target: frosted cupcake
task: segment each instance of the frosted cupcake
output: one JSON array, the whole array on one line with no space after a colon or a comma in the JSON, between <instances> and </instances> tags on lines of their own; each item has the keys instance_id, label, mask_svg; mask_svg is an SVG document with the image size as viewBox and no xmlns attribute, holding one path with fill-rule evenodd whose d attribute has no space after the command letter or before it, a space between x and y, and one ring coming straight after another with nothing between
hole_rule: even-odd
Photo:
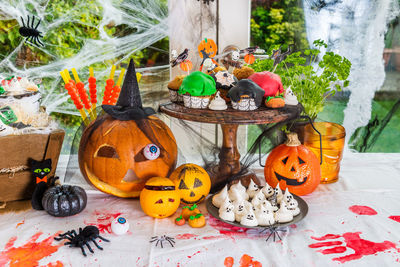
<instances>
[{"instance_id":1,"label":"frosted cupcake","mask_svg":"<svg viewBox=\"0 0 400 267\"><path fill-rule=\"evenodd\" d=\"M239 81L236 85L231 88L228 93L228 96L231 100L232 104L232 108L243 111L249 111L254 110L261 106L263 98L264 92L257 84L252 81L247 79L244 79Z\"/></svg>"},{"instance_id":2,"label":"frosted cupcake","mask_svg":"<svg viewBox=\"0 0 400 267\"><path fill-rule=\"evenodd\" d=\"M215 80L216 82L216 88L220 93L221 97L227 102L229 103L230 101L229 97L227 97L228 92L233 86L237 84L238 81L236 77L232 74L227 71L220 71L215 74L211 75Z\"/></svg>"},{"instance_id":3,"label":"frosted cupcake","mask_svg":"<svg viewBox=\"0 0 400 267\"><path fill-rule=\"evenodd\" d=\"M189 75L184 78L182 84L179 89L178 93L183 95L184 106L189 108L206 109L209 104L211 96L216 93L216 82L211 76L199 71L195 71Z\"/></svg>"},{"instance_id":4,"label":"frosted cupcake","mask_svg":"<svg viewBox=\"0 0 400 267\"><path fill-rule=\"evenodd\" d=\"M171 101L174 102L182 102L183 100L183 96L178 94L178 91L182 83L185 76L186 75L177 75L174 79L169 82L167 86L169 90L170 98Z\"/></svg>"}]
</instances>

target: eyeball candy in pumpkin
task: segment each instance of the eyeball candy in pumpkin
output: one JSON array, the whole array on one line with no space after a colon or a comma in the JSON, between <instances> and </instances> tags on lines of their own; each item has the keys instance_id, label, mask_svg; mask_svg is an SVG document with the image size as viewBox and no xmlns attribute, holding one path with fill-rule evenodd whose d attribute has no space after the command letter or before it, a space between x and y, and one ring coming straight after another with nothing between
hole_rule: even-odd
<instances>
[{"instance_id":1,"label":"eyeball candy in pumpkin","mask_svg":"<svg viewBox=\"0 0 400 267\"><path fill-rule=\"evenodd\" d=\"M186 204L192 204L199 203L204 200L209 193L211 186L211 181L209 176L207 172L201 167L195 164L188 163L190 164L184 164L179 167L171 174L170 179L174 182L180 193L181 197L181 201Z\"/></svg>"},{"instance_id":2,"label":"eyeball candy in pumpkin","mask_svg":"<svg viewBox=\"0 0 400 267\"><path fill-rule=\"evenodd\" d=\"M149 160L154 160L158 158L160 154L160 149L154 144L150 144L145 147L143 152L145 157Z\"/></svg>"},{"instance_id":3,"label":"eyeball candy in pumpkin","mask_svg":"<svg viewBox=\"0 0 400 267\"><path fill-rule=\"evenodd\" d=\"M296 133L290 133L287 135L288 139L285 144L281 144L272 150L267 159L264 171L266 182L273 187L276 187L279 182L280 188L284 190L289 189L291 193L298 195L305 195L313 192L320 183L321 171L318 159L312 151L300 143Z\"/></svg>"},{"instance_id":4,"label":"eyeball candy in pumpkin","mask_svg":"<svg viewBox=\"0 0 400 267\"><path fill-rule=\"evenodd\" d=\"M129 229L129 223L125 218L120 216L113 220L111 224L111 229L114 234L118 235L122 235L126 233Z\"/></svg>"},{"instance_id":5,"label":"eyeball candy in pumpkin","mask_svg":"<svg viewBox=\"0 0 400 267\"><path fill-rule=\"evenodd\" d=\"M140 203L143 211L149 216L156 218L165 218L170 216L174 214L178 208L180 204L180 195L178 190L176 190L174 183L170 179L161 177L154 177L147 181L144 188L140 194Z\"/></svg>"},{"instance_id":6,"label":"eyeball candy in pumpkin","mask_svg":"<svg viewBox=\"0 0 400 267\"><path fill-rule=\"evenodd\" d=\"M81 138L78 156L81 172L88 182L101 191L120 197L138 197L147 180L153 177L168 177L175 168L177 159L177 147L175 139L169 127L157 117L150 116L156 112L150 108L143 108L133 62L131 61L116 105L103 105L102 107L106 114L97 117L84 131Z\"/></svg>"}]
</instances>

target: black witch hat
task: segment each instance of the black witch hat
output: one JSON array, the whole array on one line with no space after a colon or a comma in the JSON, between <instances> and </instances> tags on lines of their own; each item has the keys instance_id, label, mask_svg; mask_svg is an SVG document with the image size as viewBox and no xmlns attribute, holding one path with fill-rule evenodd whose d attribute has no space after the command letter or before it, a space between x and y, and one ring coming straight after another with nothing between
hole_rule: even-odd
<instances>
[{"instance_id":1,"label":"black witch hat","mask_svg":"<svg viewBox=\"0 0 400 267\"><path fill-rule=\"evenodd\" d=\"M143 107L136 75L135 67L132 59L131 58L129 65L121 91L116 105L102 105L103 110L108 114L114 118L118 120L126 121L131 120L138 120L146 118L151 115L156 113L153 108L147 107Z\"/></svg>"}]
</instances>

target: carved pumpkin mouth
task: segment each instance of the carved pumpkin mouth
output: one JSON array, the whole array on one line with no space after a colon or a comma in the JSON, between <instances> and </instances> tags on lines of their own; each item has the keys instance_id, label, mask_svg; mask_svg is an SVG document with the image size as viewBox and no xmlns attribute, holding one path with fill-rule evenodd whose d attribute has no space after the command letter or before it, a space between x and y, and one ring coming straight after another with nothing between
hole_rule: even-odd
<instances>
[{"instance_id":1,"label":"carved pumpkin mouth","mask_svg":"<svg viewBox=\"0 0 400 267\"><path fill-rule=\"evenodd\" d=\"M186 204L193 204L201 202L205 197L205 195L202 195L198 200L192 201L187 201L182 198L181 197L181 202L185 203Z\"/></svg>"},{"instance_id":2,"label":"carved pumpkin mouth","mask_svg":"<svg viewBox=\"0 0 400 267\"><path fill-rule=\"evenodd\" d=\"M304 184L307 180L308 177L304 177L302 182L300 182L296 179L291 179L278 174L277 172L274 172L278 181L284 180L285 181L287 185L294 186L298 186Z\"/></svg>"}]
</instances>

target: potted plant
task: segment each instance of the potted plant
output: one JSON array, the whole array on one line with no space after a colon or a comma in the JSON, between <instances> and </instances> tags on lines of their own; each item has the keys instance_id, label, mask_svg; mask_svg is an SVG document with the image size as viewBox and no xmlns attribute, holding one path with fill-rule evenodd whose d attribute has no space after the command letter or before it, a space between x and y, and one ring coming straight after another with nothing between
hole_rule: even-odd
<instances>
[{"instance_id":1,"label":"potted plant","mask_svg":"<svg viewBox=\"0 0 400 267\"><path fill-rule=\"evenodd\" d=\"M318 59L322 47L326 48L328 45L321 40L315 40L313 43L315 48L307 49L302 52L295 52L289 55L275 67L274 73L279 75L285 88L291 87L292 91L295 93L299 101L304 107L304 113L309 116L313 121L323 109L327 98L334 95L337 91L341 91L343 87L347 87L350 83L347 79L350 73L351 63L348 59L333 52L326 52L322 59ZM251 66L256 72L273 70L273 59L266 59L262 60L258 60Z\"/></svg>"}]
</instances>

